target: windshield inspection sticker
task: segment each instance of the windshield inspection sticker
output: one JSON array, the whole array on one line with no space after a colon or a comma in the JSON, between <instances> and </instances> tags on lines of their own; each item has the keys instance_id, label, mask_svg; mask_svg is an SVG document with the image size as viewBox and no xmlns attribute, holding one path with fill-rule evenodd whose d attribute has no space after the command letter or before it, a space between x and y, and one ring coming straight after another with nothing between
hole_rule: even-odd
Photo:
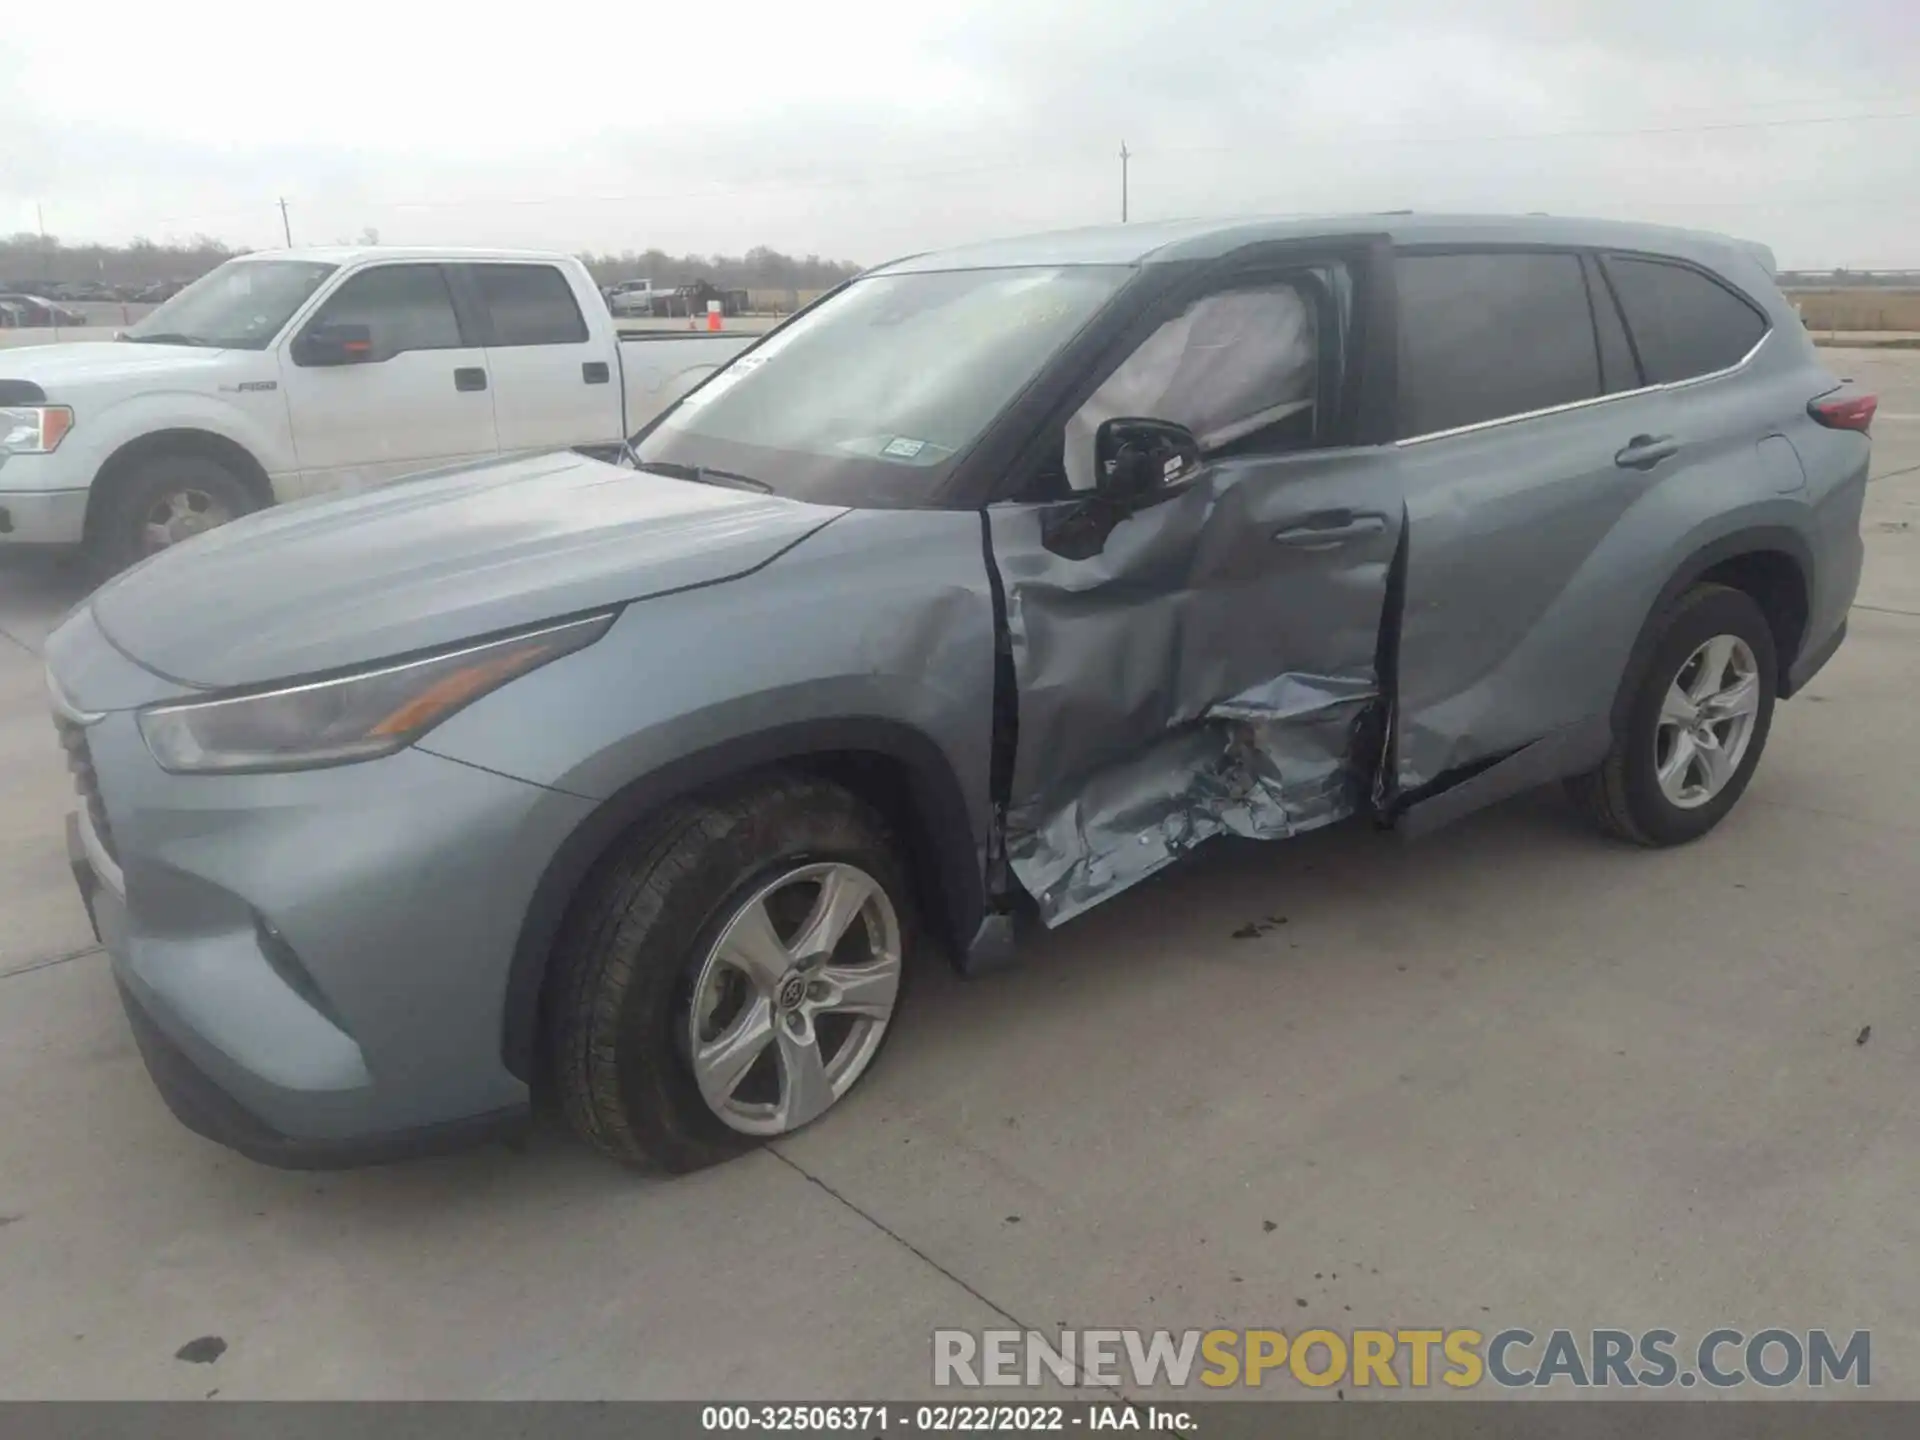
<instances>
[{"instance_id":1,"label":"windshield inspection sticker","mask_svg":"<svg viewBox=\"0 0 1920 1440\"><path fill-rule=\"evenodd\" d=\"M903 437L895 437L880 452L885 456L909 459L917 457L928 443L922 440Z\"/></svg>"}]
</instances>

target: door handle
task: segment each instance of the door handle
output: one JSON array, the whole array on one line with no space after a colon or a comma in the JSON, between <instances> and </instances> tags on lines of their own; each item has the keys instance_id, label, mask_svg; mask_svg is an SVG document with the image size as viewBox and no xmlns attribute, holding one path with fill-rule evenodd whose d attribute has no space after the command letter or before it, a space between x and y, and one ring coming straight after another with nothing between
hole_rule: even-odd
<instances>
[{"instance_id":1,"label":"door handle","mask_svg":"<svg viewBox=\"0 0 1920 1440\"><path fill-rule=\"evenodd\" d=\"M1618 467L1648 470L1679 452L1679 443L1671 436L1643 435L1634 436L1626 447L1617 452L1613 460Z\"/></svg>"},{"instance_id":2,"label":"door handle","mask_svg":"<svg viewBox=\"0 0 1920 1440\"><path fill-rule=\"evenodd\" d=\"M605 384L610 382L610 369L608 363L603 361L589 361L582 364L583 381L587 384Z\"/></svg>"},{"instance_id":3,"label":"door handle","mask_svg":"<svg viewBox=\"0 0 1920 1440\"><path fill-rule=\"evenodd\" d=\"M461 367L454 370L453 375L456 390L466 392L483 391L487 389L487 374L483 367Z\"/></svg>"},{"instance_id":4,"label":"door handle","mask_svg":"<svg viewBox=\"0 0 1920 1440\"><path fill-rule=\"evenodd\" d=\"M1387 527L1387 517L1377 512L1358 512L1348 509L1334 509L1311 514L1299 523L1277 530L1272 537L1274 543L1288 547L1316 549L1342 544L1363 537L1383 534Z\"/></svg>"}]
</instances>

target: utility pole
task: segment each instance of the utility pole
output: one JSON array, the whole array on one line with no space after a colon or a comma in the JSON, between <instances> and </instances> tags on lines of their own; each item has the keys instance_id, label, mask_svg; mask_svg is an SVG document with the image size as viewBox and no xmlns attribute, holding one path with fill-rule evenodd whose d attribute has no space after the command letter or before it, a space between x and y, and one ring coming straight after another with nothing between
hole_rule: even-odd
<instances>
[{"instance_id":1,"label":"utility pole","mask_svg":"<svg viewBox=\"0 0 1920 1440\"><path fill-rule=\"evenodd\" d=\"M36 201L36 222L42 251L41 276L47 278L53 278L52 249L48 241L44 219L43 203Z\"/></svg>"},{"instance_id":2,"label":"utility pole","mask_svg":"<svg viewBox=\"0 0 1920 1440\"><path fill-rule=\"evenodd\" d=\"M1123 139L1119 154L1121 165L1121 220L1123 224L1129 221L1129 199L1128 186L1129 180L1128 163L1130 159L1130 153Z\"/></svg>"},{"instance_id":3,"label":"utility pole","mask_svg":"<svg viewBox=\"0 0 1920 1440\"><path fill-rule=\"evenodd\" d=\"M278 204L283 223L283 236L285 240L286 248L292 248L290 229L290 222L288 216L288 203L284 197L280 197Z\"/></svg>"}]
</instances>

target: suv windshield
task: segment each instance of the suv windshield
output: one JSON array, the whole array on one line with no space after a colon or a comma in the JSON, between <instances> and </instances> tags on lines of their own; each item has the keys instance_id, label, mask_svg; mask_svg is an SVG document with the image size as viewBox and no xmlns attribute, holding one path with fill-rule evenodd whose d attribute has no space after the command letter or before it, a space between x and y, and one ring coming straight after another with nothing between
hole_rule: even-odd
<instances>
[{"instance_id":1,"label":"suv windshield","mask_svg":"<svg viewBox=\"0 0 1920 1440\"><path fill-rule=\"evenodd\" d=\"M123 333L131 341L263 350L336 266L316 261L231 260L181 291Z\"/></svg>"},{"instance_id":2,"label":"suv windshield","mask_svg":"<svg viewBox=\"0 0 1920 1440\"><path fill-rule=\"evenodd\" d=\"M961 456L1061 347L1086 324L1135 272L1126 267L1072 266L877 275L854 283L795 321L692 393L634 448L638 464L727 472L796 499L897 509L930 502Z\"/></svg>"}]
</instances>

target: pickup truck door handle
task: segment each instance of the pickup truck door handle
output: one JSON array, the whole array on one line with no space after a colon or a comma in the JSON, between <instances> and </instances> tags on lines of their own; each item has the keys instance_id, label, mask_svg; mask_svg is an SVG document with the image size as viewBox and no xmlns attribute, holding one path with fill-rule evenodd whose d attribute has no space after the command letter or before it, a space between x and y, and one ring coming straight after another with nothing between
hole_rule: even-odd
<instances>
[{"instance_id":1,"label":"pickup truck door handle","mask_svg":"<svg viewBox=\"0 0 1920 1440\"><path fill-rule=\"evenodd\" d=\"M610 382L610 369L608 363L603 361L587 361L582 364L583 381L587 384L605 384Z\"/></svg>"},{"instance_id":2,"label":"pickup truck door handle","mask_svg":"<svg viewBox=\"0 0 1920 1440\"><path fill-rule=\"evenodd\" d=\"M461 367L454 370L453 375L456 390L465 392L474 391L483 391L487 389L487 373L483 367Z\"/></svg>"},{"instance_id":3,"label":"pickup truck door handle","mask_svg":"<svg viewBox=\"0 0 1920 1440\"><path fill-rule=\"evenodd\" d=\"M1614 460L1617 467L1650 470L1679 451L1679 443L1671 436L1654 436L1642 434L1634 436L1625 447L1616 453Z\"/></svg>"},{"instance_id":4,"label":"pickup truck door handle","mask_svg":"<svg viewBox=\"0 0 1920 1440\"><path fill-rule=\"evenodd\" d=\"M1310 514L1296 524L1278 529L1272 537L1274 543L1294 548L1317 549L1340 545L1360 538L1382 534L1387 529L1387 517L1377 512L1358 512L1348 509L1333 509Z\"/></svg>"}]
</instances>

